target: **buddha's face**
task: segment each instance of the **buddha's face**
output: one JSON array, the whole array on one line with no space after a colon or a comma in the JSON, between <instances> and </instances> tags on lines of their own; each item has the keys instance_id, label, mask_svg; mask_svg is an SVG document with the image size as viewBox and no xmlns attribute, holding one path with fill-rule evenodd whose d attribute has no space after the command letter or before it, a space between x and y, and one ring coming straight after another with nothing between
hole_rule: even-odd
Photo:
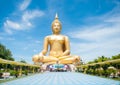
<instances>
[{"instance_id":1,"label":"buddha's face","mask_svg":"<svg viewBox=\"0 0 120 85\"><path fill-rule=\"evenodd\" d=\"M54 24L53 22L52 29L53 33L60 33L61 29L61 24L57 22L55 22Z\"/></svg>"}]
</instances>

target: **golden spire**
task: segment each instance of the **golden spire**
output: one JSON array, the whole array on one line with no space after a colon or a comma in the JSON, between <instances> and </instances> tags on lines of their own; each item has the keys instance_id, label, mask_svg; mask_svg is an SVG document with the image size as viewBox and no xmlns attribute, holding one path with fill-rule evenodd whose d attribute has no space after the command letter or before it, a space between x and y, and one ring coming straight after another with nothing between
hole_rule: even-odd
<instances>
[{"instance_id":1,"label":"golden spire","mask_svg":"<svg viewBox=\"0 0 120 85\"><path fill-rule=\"evenodd\" d=\"M58 14L56 12L55 19L58 19Z\"/></svg>"},{"instance_id":2,"label":"golden spire","mask_svg":"<svg viewBox=\"0 0 120 85\"><path fill-rule=\"evenodd\" d=\"M52 22L52 26L55 22L60 23L60 24L62 27L61 23L58 18L58 14L56 13L54 21Z\"/></svg>"}]
</instances>

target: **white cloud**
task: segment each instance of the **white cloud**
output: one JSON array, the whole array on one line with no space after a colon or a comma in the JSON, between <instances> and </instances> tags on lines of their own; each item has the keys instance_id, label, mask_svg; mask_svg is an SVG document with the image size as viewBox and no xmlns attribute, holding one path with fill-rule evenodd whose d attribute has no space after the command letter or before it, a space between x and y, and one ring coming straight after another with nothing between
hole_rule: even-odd
<instances>
[{"instance_id":1,"label":"white cloud","mask_svg":"<svg viewBox=\"0 0 120 85\"><path fill-rule=\"evenodd\" d=\"M92 17L92 23L94 23L95 21L95 24L89 26L77 28L78 29L80 30L69 32L68 35L72 38L74 38L78 40L77 42L73 41L71 43L71 50L72 54L76 54L80 55L83 60L84 61L86 62L94 59L98 57L98 56L102 56L103 55L107 57L111 57L112 56L120 53L120 36L119 38L120 34L120 12L115 12L116 9L113 9L112 12L106 14L102 16ZM100 23L99 21L96 25L95 19L96 20L100 21ZM88 19L89 22L91 22L91 19Z\"/></svg>"},{"instance_id":2,"label":"white cloud","mask_svg":"<svg viewBox=\"0 0 120 85\"><path fill-rule=\"evenodd\" d=\"M9 14L12 16L8 16L5 22L4 21L4 26L3 27L5 31L9 34L13 34L13 31L25 30L28 29L26 30L33 28L31 27L35 27L34 26L32 22L35 21L33 20L44 15L44 12L38 9L29 10L31 9L27 10L28 5L29 6L31 2L31 0L23 0L23 2L19 5L19 9L18 7L12 14ZM19 17L17 18L12 18L14 17Z\"/></svg>"},{"instance_id":3,"label":"white cloud","mask_svg":"<svg viewBox=\"0 0 120 85\"><path fill-rule=\"evenodd\" d=\"M116 16L118 17L112 17L104 21L107 22L116 23L120 22L120 16Z\"/></svg>"},{"instance_id":4,"label":"white cloud","mask_svg":"<svg viewBox=\"0 0 120 85\"><path fill-rule=\"evenodd\" d=\"M34 11L29 10L31 11L27 11L23 14L22 19L24 21L29 21L30 19L34 19L33 18L42 16L44 13L42 11L38 10L32 10Z\"/></svg>"},{"instance_id":5,"label":"white cloud","mask_svg":"<svg viewBox=\"0 0 120 85\"><path fill-rule=\"evenodd\" d=\"M32 27L32 23L29 21L38 17L40 17L44 15L44 13L42 11L38 10L33 10L31 11L30 9L29 11L25 11L23 15L22 16L22 22L26 23L26 25L30 27L31 25Z\"/></svg>"},{"instance_id":6,"label":"white cloud","mask_svg":"<svg viewBox=\"0 0 120 85\"><path fill-rule=\"evenodd\" d=\"M4 26L5 28L9 28L17 30L21 30L20 24L12 21L10 20L6 20L6 22L4 22Z\"/></svg>"},{"instance_id":7,"label":"white cloud","mask_svg":"<svg viewBox=\"0 0 120 85\"><path fill-rule=\"evenodd\" d=\"M13 31L25 30L26 29L25 26L26 26L25 23L21 22L15 22L11 20L6 20L4 23L4 27L5 31L9 34L13 34Z\"/></svg>"},{"instance_id":8,"label":"white cloud","mask_svg":"<svg viewBox=\"0 0 120 85\"><path fill-rule=\"evenodd\" d=\"M80 43L76 42L71 42L71 54L75 54L81 56L81 59L86 62L89 61L90 61L98 57L98 56L102 56L103 55L107 57L112 57L110 56L115 55L119 53L120 53L120 47L119 42L120 44L120 39L119 38L115 38L115 39L108 40L99 42L90 42L92 43L85 42L87 43L83 42L85 43L79 42Z\"/></svg>"},{"instance_id":9,"label":"white cloud","mask_svg":"<svg viewBox=\"0 0 120 85\"><path fill-rule=\"evenodd\" d=\"M29 5L31 1L32 0L25 0L21 3L23 4L20 4L19 8L21 9L19 10L23 10L22 11L26 9Z\"/></svg>"},{"instance_id":10,"label":"white cloud","mask_svg":"<svg viewBox=\"0 0 120 85\"><path fill-rule=\"evenodd\" d=\"M113 26L101 25L100 27L100 24L97 28L97 26L90 26L92 27L89 26L84 28L84 30L76 31L72 32L67 35L69 35L73 38L84 39L84 40L97 41L105 39L114 36L112 35L116 35L120 33L120 27L119 29L120 25L116 23L115 22Z\"/></svg>"},{"instance_id":11,"label":"white cloud","mask_svg":"<svg viewBox=\"0 0 120 85\"><path fill-rule=\"evenodd\" d=\"M107 57L111 57L113 55L119 54L120 52L120 47L119 42L120 44L120 40L119 36L117 37L110 37L109 39L105 38L107 39L103 39L98 41L95 40L91 42L79 42L81 41L77 42L71 42L71 50L72 54L75 54L80 55L83 60L83 61L88 62L86 61L90 61L98 57L98 56L102 56L103 55Z\"/></svg>"},{"instance_id":12,"label":"white cloud","mask_svg":"<svg viewBox=\"0 0 120 85\"><path fill-rule=\"evenodd\" d=\"M4 27L5 31L9 34L13 34L11 33L16 30L16 31L20 30L24 30L29 29L34 26L31 22L32 21L38 17L40 17L44 15L44 13L42 11L38 10L34 9L36 10L29 10L28 12L28 10L24 12L20 19L21 20L13 20L15 21L9 20L7 19L4 23ZM18 13L18 15L19 15L19 14Z\"/></svg>"}]
</instances>

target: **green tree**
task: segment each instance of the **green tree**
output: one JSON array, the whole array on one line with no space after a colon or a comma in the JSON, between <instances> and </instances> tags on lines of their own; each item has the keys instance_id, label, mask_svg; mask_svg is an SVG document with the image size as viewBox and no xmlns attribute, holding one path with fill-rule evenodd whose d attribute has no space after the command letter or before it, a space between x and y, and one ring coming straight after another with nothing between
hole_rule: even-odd
<instances>
[{"instance_id":1,"label":"green tree","mask_svg":"<svg viewBox=\"0 0 120 85\"><path fill-rule=\"evenodd\" d=\"M113 56L112 57L113 61L115 59L120 59L120 54Z\"/></svg>"},{"instance_id":2,"label":"green tree","mask_svg":"<svg viewBox=\"0 0 120 85\"><path fill-rule=\"evenodd\" d=\"M24 60L21 60L20 62L24 63L28 63Z\"/></svg>"},{"instance_id":3,"label":"green tree","mask_svg":"<svg viewBox=\"0 0 120 85\"><path fill-rule=\"evenodd\" d=\"M98 59L98 62L102 62L105 61L110 60L110 59L104 56L100 56L102 57L98 57L97 61Z\"/></svg>"},{"instance_id":4,"label":"green tree","mask_svg":"<svg viewBox=\"0 0 120 85\"><path fill-rule=\"evenodd\" d=\"M14 62L14 57L13 59L12 54L10 50L5 47L5 46L0 43L0 58L8 60L13 60Z\"/></svg>"},{"instance_id":5,"label":"green tree","mask_svg":"<svg viewBox=\"0 0 120 85\"><path fill-rule=\"evenodd\" d=\"M98 58L93 60L93 61L88 62L88 64L94 63L103 62L109 60L110 60L110 58L103 56L99 57Z\"/></svg>"}]
</instances>

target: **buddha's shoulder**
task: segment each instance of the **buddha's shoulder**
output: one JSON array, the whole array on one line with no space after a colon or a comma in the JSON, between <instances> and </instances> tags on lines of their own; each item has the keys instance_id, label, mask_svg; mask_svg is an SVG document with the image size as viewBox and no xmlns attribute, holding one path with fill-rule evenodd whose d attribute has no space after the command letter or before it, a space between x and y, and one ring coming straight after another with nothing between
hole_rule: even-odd
<instances>
[{"instance_id":1,"label":"buddha's shoulder","mask_svg":"<svg viewBox=\"0 0 120 85\"><path fill-rule=\"evenodd\" d=\"M49 35L44 38L46 39L51 39L49 38L53 37L53 35Z\"/></svg>"},{"instance_id":2,"label":"buddha's shoulder","mask_svg":"<svg viewBox=\"0 0 120 85\"><path fill-rule=\"evenodd\" d=\"M51 37L49 35L45 37L45 39L49 39Z\"/></svg>"},{"instance_id":3,"label":"buddha's shoulder","mask_svg":"<svg viewBox=\"0 0 120 85\"><path fill-rule=\"evenodd\" d=\"M68 36L64 35L59 35L64 38L68 38Z\"/></svg>"},{"instance_id":4,"label":"buddha's shoulder","mask_svg":"<svg viewBox=\"0 0 120 85\"><path fill-rule=\"evenodd\" d=\"M51 35L49 35L44 38L49 38L53 36Z\"/></svg>"}]
</instances>

